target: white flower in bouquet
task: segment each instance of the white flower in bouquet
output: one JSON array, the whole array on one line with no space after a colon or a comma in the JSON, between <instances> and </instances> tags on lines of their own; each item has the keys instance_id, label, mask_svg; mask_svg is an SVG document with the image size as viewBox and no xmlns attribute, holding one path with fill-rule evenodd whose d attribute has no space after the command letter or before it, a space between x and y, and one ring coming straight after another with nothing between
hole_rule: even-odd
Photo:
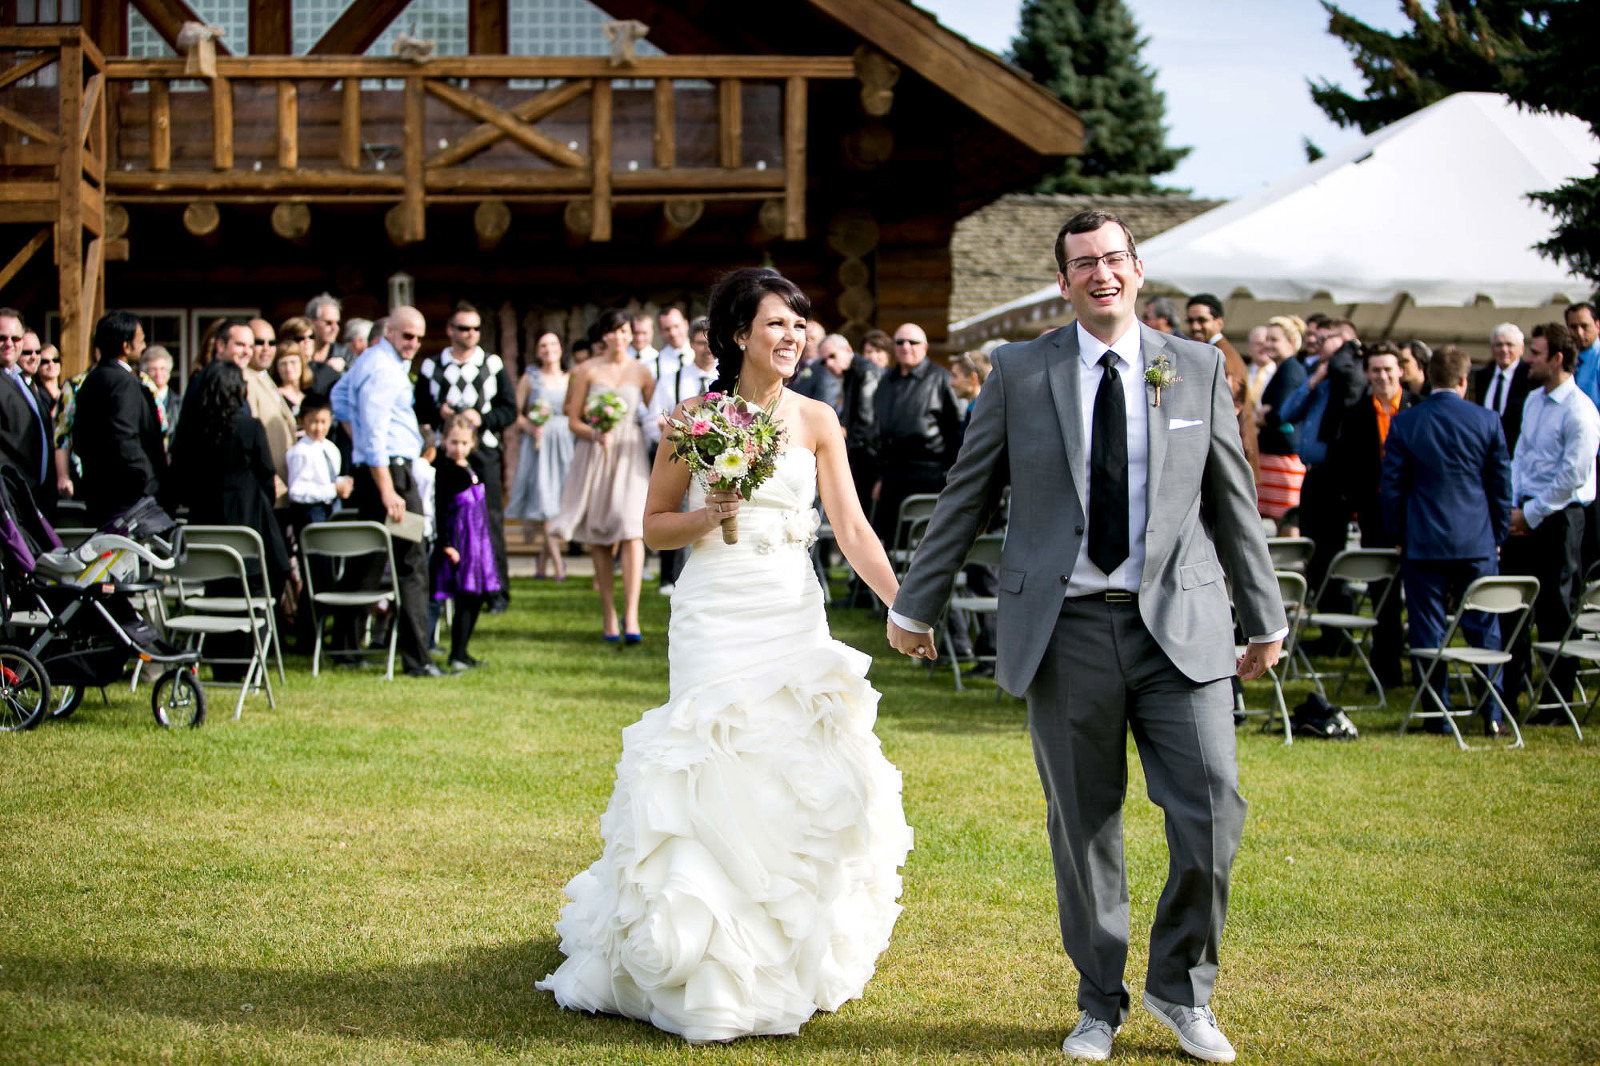
<instances>
[{"instance_id":1,"label":"white flower in bouquet","mask_svg":"<svg viewBox=\"0 0 1600 1066\"><path fill-rule=\"evenodd\" d=\"M743 451L731 449L720 454L713 460L713 472L718 479L731 481L744 477L749 470L749 461Z\"/></svg>"}]
</instances>

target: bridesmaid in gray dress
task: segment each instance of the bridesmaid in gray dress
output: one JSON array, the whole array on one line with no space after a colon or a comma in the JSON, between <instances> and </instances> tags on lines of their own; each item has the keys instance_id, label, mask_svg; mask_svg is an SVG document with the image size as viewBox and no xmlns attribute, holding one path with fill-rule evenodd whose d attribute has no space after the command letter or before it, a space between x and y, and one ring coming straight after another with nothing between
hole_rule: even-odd
<instances>
[{"instance_id":1,"label":"bridesmaid in gray dress","mask_svg":"<svg viewBox=\"0 0 1600 1066\"><path fill-rule=\"evenodd\" d=\"M536 566L535 578L546 578L547 567L556 580L565 580L562 542L548 531L548 523L559 514L563 488L574 451L574 437L564 411L571 365L557 334L547 331L539 335L534 344L535 363L525 373L516 390L519 414L516 424L523 434L516 473L505 514L522 522L525 539L530 545L539 533L543 542ZM540 427L529 420L534 407L542 402L551 417Z\"/></svg>"},{"instance_id":2,"label":"bridesmaid in gray dress","mask_svg":"<svg viewBox=\"0 0 1600 1066\"><path fill-rule=\"evenodd\" d=\"M628 314L614 309L602 313L589 332L595 355L573 370L568 386L565 410L577 441L562 496L560 513L548 529L557 537L587 544L592 556L603 615L603 638L609 642L640 643L638 607L644 564L643 519L649 479L649 462L638 412L652 397L656 381L648 368L636 360L628 350L633 335ZM602 435L583 420L586 402L592 396L609 391L624 399L628 410L615 428ZM613 546L621 562L625 609L620 627L614 600Z\"/></svg>"}]
</instances>

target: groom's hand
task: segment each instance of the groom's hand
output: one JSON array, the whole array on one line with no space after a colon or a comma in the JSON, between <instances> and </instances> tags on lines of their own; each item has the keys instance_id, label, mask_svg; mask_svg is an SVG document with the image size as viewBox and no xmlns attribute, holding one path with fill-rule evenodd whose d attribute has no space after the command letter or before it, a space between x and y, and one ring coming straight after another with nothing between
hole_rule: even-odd
<instances>
[{"instance_id":1,"label":"groom's hand","mask_svg":"<svg viewBox=\"0 0 1600 1066\"><path fill-rule=\"evenodd\" d=\"M1253 643L1248 644L1245 653L1239 658L1237 666L1237 676L1243 681L1252 681L1262 676L1279 661L1283 643L1281 639L1273 642Z\"/></svg>"},{"instance_id":2,"label":"groom's hand","mask_svg":"<svg viewBox=\"0 0 1600 1066\"><path fill-rule=\"evenodd\" d=\"M887 624L887 635L889 643L895 650L913 658L932 660L937 659L937 651L932 633L920 633L902 628L890 620Z\"/></svg>"}]
</instances>

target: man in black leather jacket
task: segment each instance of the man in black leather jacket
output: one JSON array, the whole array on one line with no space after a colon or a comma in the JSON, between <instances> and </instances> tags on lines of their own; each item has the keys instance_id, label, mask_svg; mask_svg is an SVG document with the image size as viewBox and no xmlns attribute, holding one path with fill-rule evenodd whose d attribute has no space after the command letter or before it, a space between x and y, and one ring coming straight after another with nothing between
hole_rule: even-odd
<instances>
[{"instance_id":1,"label":"man in black leather jacket","mask_svg":"<svg viewBox=\"0 0 1600 1066\"><path fill-rule=\"evenodd\" d=\"M961 413L948 371L928 361L928 342L924 330L908 322L895 330L895 367L885 374L874 397L876 424L875 452L880 480L879 495L872 522L881 540L892 548L901 503L908 495L939 492L959 450Z\"/></svg>"}]
</instances>

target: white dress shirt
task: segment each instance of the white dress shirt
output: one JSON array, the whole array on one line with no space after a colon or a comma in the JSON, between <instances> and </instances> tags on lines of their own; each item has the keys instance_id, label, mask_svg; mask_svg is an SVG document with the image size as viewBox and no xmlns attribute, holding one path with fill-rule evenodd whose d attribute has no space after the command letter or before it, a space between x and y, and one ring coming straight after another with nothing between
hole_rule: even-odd
<instances>
[{"instance_id":1,"label":"white dress shirt","mask_svg":"<svg viewBox=\"0 0 1600 1066\"><path fill-rule=\"evenodd\" d=\"M1495 367L1495 373L1491 378L1485 391L1483 402L1484 407L1494 411L1497 415L1504 416L1515 370L1515 364L1509 368Z\"/></svg>"},{"instance_id":2,"label":"white dress shirt","mask_svg":"<svg viewBox=\"0 0 1600 1066\"><path fill-rule=\"evenodd\" d=\"M651 399L645 410L643 429L648 442L652 445L658 445L662 437L661 416L668 414L681 402L699 397L709 390L717 375L716 363L708 370L701 370L692 361L677 368L677 372L668 380L659 379Z\"/></svg>"},{"instance_id":3,"label":"white dress shirt","mask_svg":"<svg viewBox=\"0 0 1600 1066\"><path fill-rule=\"evenodd\" d=\"M1118 357L1116 367L1123 393L1126 417L1129 552L1125 560L1110 574L1103 573L1088 557L1088 536L1083 539L1065 592L1068 599L1111 590L1139 591L1144 560L1149 447L1148 434L1148 391L1143 380L1144 366L1141 354L1141 335L1136 321L1110 346L1092 335L1079 321L1076 325L1079 352L1080 424L1083 429L1083 465L1071 471L1075 483L1089 488L1088 469L1093 436L1092 423L1096 397L1105 370L1099 362L1108 349ZM1086 499L1086 506L1092 511L1094 501Z\"/></svg>"},{"instance_id":4,"label":"white dress shirt","mask_svg":"<svg viewBox=\"0 0 1600 1066\"><path fill-rule=\"evenodd\" d=\"M1571 378L1553 390L1536 389L1525 400L1522 427L1512 465L1513 498L1530 527L1536 528L1545 517L1573 503L1587 505L1596 499L1595 456L1600 443L1600 413Z\"/></svg>"}]
</instances>

